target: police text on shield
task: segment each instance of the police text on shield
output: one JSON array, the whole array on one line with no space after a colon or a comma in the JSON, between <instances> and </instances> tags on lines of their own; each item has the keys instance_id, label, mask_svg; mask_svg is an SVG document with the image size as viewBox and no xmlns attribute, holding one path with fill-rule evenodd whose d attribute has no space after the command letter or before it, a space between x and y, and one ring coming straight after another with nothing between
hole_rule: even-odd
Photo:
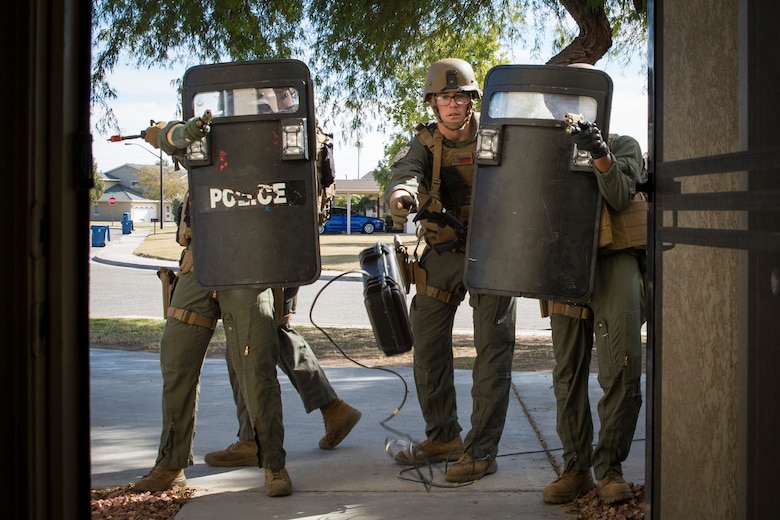
<instances>
[{"instance_id":1,"label":"police text on shield","mask_svg":"<svg viewBox=\"0 0 780 520\"><path fill-rule=\"evenodd\" d=\"M245 193L237 190L226 188L209 188L210 200L210 206L212 210L220 206L226 208L252 206L260 205L265 206L286 205L288 202L286 193L287 189L286 183L282 182L268 184L258 184L256 193Z\"/></svg>"}]
</instances>

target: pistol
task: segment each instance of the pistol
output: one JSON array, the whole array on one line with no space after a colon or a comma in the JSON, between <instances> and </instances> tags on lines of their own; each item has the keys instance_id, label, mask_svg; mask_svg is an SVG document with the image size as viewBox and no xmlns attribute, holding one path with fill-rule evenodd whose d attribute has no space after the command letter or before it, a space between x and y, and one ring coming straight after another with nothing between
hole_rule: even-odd
<instances>
[{"instance_id":1,"label":"pistol","mask_svg":"<svg viewBox=\"0 0 780 520\"><path fill-rule=\"evenodd\" d=\"M582 114L575 114L567 112L564 114L564 118L566 125L565 132L570 135L574 134L580 131L578 123L585 120Z\"/></svg>"}]
</instances>

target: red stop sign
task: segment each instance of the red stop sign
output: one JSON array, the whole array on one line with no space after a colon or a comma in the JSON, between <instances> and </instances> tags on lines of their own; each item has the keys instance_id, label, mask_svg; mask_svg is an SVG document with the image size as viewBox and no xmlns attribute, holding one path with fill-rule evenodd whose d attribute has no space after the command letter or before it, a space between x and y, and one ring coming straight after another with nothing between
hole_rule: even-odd
<instances>
[{"instance_id":1,"label":"red stop sign","mask_svg":"<svg viewBox=\"0 0 780 520\"><path fill-rule=\"evenodd\" d=\"M117 201L117 199L113 196L108 199L109 206L110 205L115 205Z\"/></svg>"}]
</instances>

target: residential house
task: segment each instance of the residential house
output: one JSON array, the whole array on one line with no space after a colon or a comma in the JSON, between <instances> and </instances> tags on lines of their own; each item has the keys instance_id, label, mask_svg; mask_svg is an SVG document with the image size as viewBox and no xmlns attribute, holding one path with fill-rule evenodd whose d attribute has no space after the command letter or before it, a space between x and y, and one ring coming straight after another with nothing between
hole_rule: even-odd
<instances>
[{"instance_id":1,"label":"residential house","mask_svg":"<svg viewBox=\"0 0 780 520\"><path fill-rule=\"evenodd\" d=\"M160 203L159 198L151 199L145 198L137 188L138 182L137 177L141 169L151 165L133 164L128 163L102 173L105 187L103 195L93 207L91 214L91 221L117 221L122 220L124 213L129 213L131 222L149 222L158 218ZM336 194L345 196L358 195L366 195L377 200L378 211L368 215L382 218L387 212L380 196L379 188L370 171L359 179L354 180L336 179ZM165 199L163 207L164 223L174 222L172 201ZM164 166L166 175L173 169L169 166ZM158 168L157 164L152 166ZM114 204L109 203L113 200Z\"/></svg>"},{"instance_id":2,"label":"residential house","mask_svg":"<svg viewBox=\"0 0 780 520\"><path fill-rule=\"evenodd\" d=\"M377 212L369 212L369 216L381 218L388 213L383 203L380 193L379 187L371 172L365 174L359 179L348 180L346 179L336 179L335 183L336 189L335 188L336 195L344 195L349 200L352 195L365 195L377 201Z\"/></svg>"},{"instance_id":3,"label":"residential house","mask_svg":"<svg viewBox=\"0 0 780 520\"><path fill-rule=\"evenodd\" d=\"M151 165L125 164L102 173L105 186L103 194L97 203L92 207L91 220L96 221L114 221L122 220L125 213L129 213L130 220L134 222L159 222L160 208L160 198L150 199L144 197L137 188L138 182L137 177L141 169ZM174 221L173 216L172 201L163 199L163 223ZM164 167L167 172L172 168ZM156 164L153 168L160 168Z\"/></svg>"}]
</instances>

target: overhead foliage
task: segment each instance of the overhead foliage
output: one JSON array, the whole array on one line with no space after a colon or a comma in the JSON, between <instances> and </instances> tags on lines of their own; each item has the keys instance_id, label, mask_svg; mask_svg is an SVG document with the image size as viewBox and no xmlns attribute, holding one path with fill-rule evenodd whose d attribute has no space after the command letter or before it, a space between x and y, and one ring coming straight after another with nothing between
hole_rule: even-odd
<instances>
[{"instance_id":1,"label":"overhead foliage","mask_svg":"<svg viewBox=\"0 0 780 520\"><path fill-rule=\"evenodd\" d=\"M187 179L186 174L179 171L171 170L164 160L163 167L162 185L163 197L167 200L174 201L182 199L188 188ZM137 175L137 188L145 198L155 200L160 198L160 184L161 180L159 162L156 166L142 166Z\"/></svg>"},{"instance_id":2,"label":"overhead foliage","mask_svg":"<svg viewBox=\"0 0 780 520\"><path fill-rule=\"evenodd\" d=\"M97 165L93 159L92 166L92 170L93 186L90 190L90 205L95 206L102 196L105 190L105 185L103 177L98 171Z\"/></svg>"},{"instance_id":3,"label":"overhead foliage","mask_svg":"<svg viewBox=\"0 0 780 520\"><path fill-rule=\"evenodd\" d=\"M520 44L551 63L597 62L605 53L628 60L643 53L646 40L646 0L490 0L483 2L448 0L278 0L272 3L264 0L203 0L191 2L171 2L156 0L94 0L93 32L94 40L92 105L98 114L97 125L103 130L117 127L110 105L117 94L107 80L122 59L139 68L275 58L298 58L307 63L312 70L320 105L329 107L331 114L349 114L347 131L380 125L384 122L404 123L420 111L419 90L427 65L443 57L460 57L472 63L480 81L491 66L506 60L505 50Z\"/></svg>"}]
</instances>

